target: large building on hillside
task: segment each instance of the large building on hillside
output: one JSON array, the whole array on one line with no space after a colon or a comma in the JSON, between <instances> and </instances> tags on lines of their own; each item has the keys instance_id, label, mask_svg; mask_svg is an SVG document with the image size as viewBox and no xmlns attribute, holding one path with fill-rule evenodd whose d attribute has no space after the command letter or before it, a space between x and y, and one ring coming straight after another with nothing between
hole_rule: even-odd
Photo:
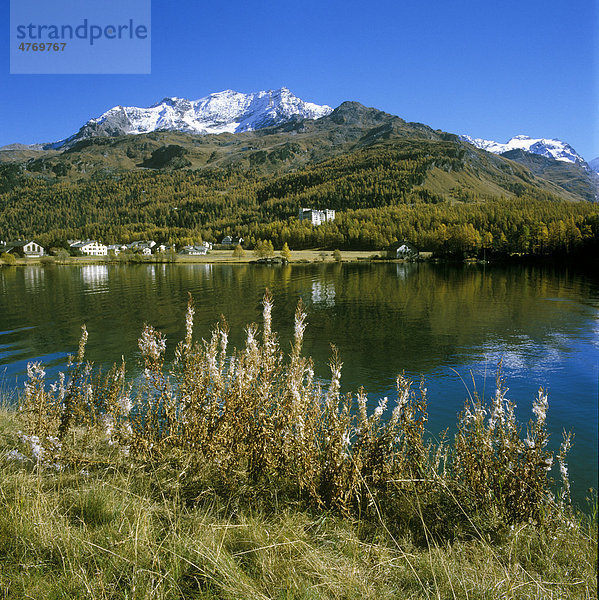
<instances>
[{"instance_id":1,"label":"large building on hillside","mask_svg":"<svg viewBox=\"0 0 599 600\"><path fill-rule=\"evenodd\" d=\"M321 210L301 208L299 210L299 220L302 221L306 220L311 222L313 226L317 226L327 221L334 221L335 217L335 210L329 209Z\"/></svg>"},{"instance_id":2,"label":"large building on hillside","mask_svg":"<svg viewBox=\"0 0 599 600\"><path fill-rule=\"evenodd\" d=\"M70 247L74 250L79 252L84 255L91 256L106 256L108 252L107 246L94 240L88 240L84 241L77 241L70 243Z\"/></svg>"}]
</instances>

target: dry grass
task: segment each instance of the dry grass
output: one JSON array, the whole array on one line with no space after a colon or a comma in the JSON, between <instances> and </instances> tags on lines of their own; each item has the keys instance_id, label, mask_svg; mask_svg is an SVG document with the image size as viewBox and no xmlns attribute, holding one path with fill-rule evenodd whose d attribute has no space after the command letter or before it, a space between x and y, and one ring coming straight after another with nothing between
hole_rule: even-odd
<instances>
[{"instance_id":1,"label":"dry grass","mask_svg":"<svg viewBox=\"0 0 599 600\"><path fill-rule=\"evenodd\" d=\"M97 465L78 472L45 472L16 466L14 462L0 466L2 485L0 492L0 598L202 598L206 599L271 598L419 598L517 598L554 599L595 598L596 533L593 525L577 520L570 526L521 524L491 543L483 536L446 543L432 541L428 547L417 544L408 536L390 537L384 526L339 516L329 511L310 511L295 505L257 507L233 497L226 500L207 486L191 506L164 490L174 485L161 469L129 469L125 463L116 468Z\"/></svg>"}]
</instances>

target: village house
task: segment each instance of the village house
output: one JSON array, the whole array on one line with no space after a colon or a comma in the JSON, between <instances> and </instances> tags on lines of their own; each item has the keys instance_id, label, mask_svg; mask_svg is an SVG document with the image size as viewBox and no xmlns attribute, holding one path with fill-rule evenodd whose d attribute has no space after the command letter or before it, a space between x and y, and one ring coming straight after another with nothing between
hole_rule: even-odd
<instances>
[{"instance_id":1,"label":"village house","mask_svg":"<svg viewBox=\"0 0 599 600\"><path fill-rule=\"evenodd\" d=\"M156 241L150 240L145 241L143 240L137 240L126 245L128 249L135 253L139 253L143 255L150 255L154 252L157 245Z\"/></svg>"},{"instance_id":2,"label":"village house","mask_svg":"<svg viewBox=\"0 0 599 600\"><path fill-rule=\"evenodd\" d=\"M222 245L229 246L236 246L242 244L244 240L242 237L239 237L225 236L221 242Z\"/></svg>"},{"instance_id":3,"label":"village house","mask_svg":"<svg viewBox=\"0 0 599 600\"><path fill-rule=\"evenodd\" d=\"M419 256L419 252L416 247L408 242L402 242L396 251L396 259L412 260L416 260Z\"/></svg>"},{"instance_id":4,"label":"village house","mask_svg":"<svg viewBox=\"0 0 599 600\"><path fill-rule=\"evenodd\" d=\"M126 245L117 244L107 245L107 250L108 254L118 255L121 252L127 249Z\"/></svg>"},{"instance_id":5,"label":"village house","mask_svg":"<svg viewBox=\"0 0 599 600\"><path fill-rule=\"evenodd\" d=\"M172 245L166 244L158 244L154 249L156 253L160 253L173 252L175 251L175 246L173 243Z\"/></svg>"},{"instance_id":6,"label":"village house","mask_svg":"<svg viewBox=\"0 0 599 600\"><path fill-rule=\"evenodd\" d=\"M84 241L77 241L70 244L71 249L80 253L84 255L91 256L107 256L108 252L107 246L97 241L93 240L88 240Z\"/></svg>"},{"instance_id":7,"label":"village house","mask_svg":"<svg viewBox=\"0 0 599 600\"><path fill-rule=\"evenodd\" d=\"M206 255L208 250L206 246L202 245L195 245L193 246L185 246L181 249L180 254L193 256Z\"/></svg>"},{"instance_id":8,"label":"village house","mask_svg":"<svg viewBox=\"0 0 599 600\"><path fill-rule=\"evenodd\" d=\"M39 257L44 256L45 252L44 248L41 245L34 241L24 240L18 240L20 241L6 242L1 250L3 252L24 257Z\"/></svg>"},{"instance_id":9,"label":"village house","mask_svg":"<svg viewBox=\"0 0 599 600\"><path fill-rule=\"evenodd\" d=\"M330 209L320 210L301 208L300 207L298 216L300 221L304 221L305 220L310 221L312 225L317 226L325 222L330 221L334 221L335 217L335 210Z\"/></svg>"}]
</instances>

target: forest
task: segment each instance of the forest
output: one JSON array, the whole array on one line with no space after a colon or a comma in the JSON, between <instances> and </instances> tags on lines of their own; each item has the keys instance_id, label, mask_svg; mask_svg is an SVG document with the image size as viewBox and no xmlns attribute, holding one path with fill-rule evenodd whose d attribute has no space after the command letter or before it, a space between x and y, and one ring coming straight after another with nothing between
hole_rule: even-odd
<instances>
[{"instance_id":1,"label":"forest","mask_svg":"<svg viewBox=\"0 0 599 600\"><path fill-rule=\"evenodd\" d=\"M270 239L278 250L286 243L293 249L313 248L385 250L404 240L439 256L464 256L524 254L557 255L597 253L599 234L599 206L593 203L568 201L529 180L525 169L520 168L516 177L496 178L498 193L489 193L489 186L460 184L468 168L461 150L449 142L417 143L400 145L380 145L345 154L289 172L267 174L256 169L209 167L194 169L102 171L87 178L65 179L55 167L52 176L29 170L26 164L9 163L0 165L0 239L34 238L47 248L65 247L67 239L95 238L107 244L146 239L183 245L203 241L218 242L226 235L242 236L248 249L259 240ZM315 227L297 218L299 207L336 209L336 220ZM443 188L429 184L435 172L454 177L453 184Z\"/></svg>"}]
</instances>

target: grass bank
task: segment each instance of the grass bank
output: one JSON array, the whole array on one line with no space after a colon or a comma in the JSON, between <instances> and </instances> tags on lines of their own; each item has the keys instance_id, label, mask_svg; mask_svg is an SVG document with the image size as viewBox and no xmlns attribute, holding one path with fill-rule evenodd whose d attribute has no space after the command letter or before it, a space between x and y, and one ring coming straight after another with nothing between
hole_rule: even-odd
<instances>
[{"instance_id":1,"label":"grass bank","mask_svg":"<svg viewBox=\"0 0 599 600\"><path fill-rule=\"evenodd\" d=\"M195 263L215 264L222 263L248 263L258 259L251 250L247 250L244 256L238 257L233 255L233 250L214 249L204 256L175 255L172 259L169 255L157 255L147 256L135 255L138 260L133 262L148 263ZM107 257L81 256L68 258L60 261L51 256L38 258L17 258L14 264L20 266L42 264L48 266L55 265L88 265L112 263L117 264L124 261L120 260L118 256L113 258ZM294 263L323 262L336 262L332 251L326 250L314 249L310 250L293 250L289 262ZM339 259L343 262L353 262L367 260L375 256L385 256L385 251L373 252L375 251L341 250ZM276 252L275 257L280 256L280 252Z\"/></svg>"},{"instance_id":2,"label":"grass bank","mask_svg":"<svg viewBox=\"0 0 599 600\"><path fill-rule=\"evenodd\" d=\"M165 337L147 325L138 342L145 368L137 389L127 383L124 363L101 375L84 359L87 334L84 328L79 349L67 370L54 383L46 382L43 365L30 364L18 412L0 411L0 592L10 598L512 598L596 598L597 537L596 508L584 517L570 507L567 467L568 435L556 457L547 451L547 396L541 389L532 402L532 418L524 428L517 423L500 377L493 398L475 398L458 418L456 439L432 443L424 435L427 416L426 389L399 376L393 406L384 397L372 411L365 392L340 395L341 360L333 350L330 382L324 387L315 379L311 362L301 351L306 316L300 303L296 312L294 341L288 355L281 350L271 326L272 297L265 295L262 327L248 325L246 347L230 351L226 322L219 323L209 341L193 341L193 303L188 308L185 339L177 346L175 365L164 365ZM550 473L562 478L556 493Z\"/></svg>"},{"instance_id":3,"label":"grass bank","mask_svg":"<svg viewBox=\"0 0 599 600\"><path fill-rule=\"evenodd\" d=\"M315 511L272 494L268 499L250 488L226 490L210 484L209 479L192 490L186 484L185 465L172 463L139 465L125 460L90 463L63 471L41 470L3 459L0 468L0 598L160 598L237 599L294 598L419 599L442 598L493 599L497 598L580 599L596 598L596 522L578 519L555 520L542 526L525 522L489 535L488 531L448 542L409 534L392 535L385 520L350 518L331 511ZM18 417L13 413L0 413L0 441L3 457L18 444Z\"/></svg>"}]
</instances>

